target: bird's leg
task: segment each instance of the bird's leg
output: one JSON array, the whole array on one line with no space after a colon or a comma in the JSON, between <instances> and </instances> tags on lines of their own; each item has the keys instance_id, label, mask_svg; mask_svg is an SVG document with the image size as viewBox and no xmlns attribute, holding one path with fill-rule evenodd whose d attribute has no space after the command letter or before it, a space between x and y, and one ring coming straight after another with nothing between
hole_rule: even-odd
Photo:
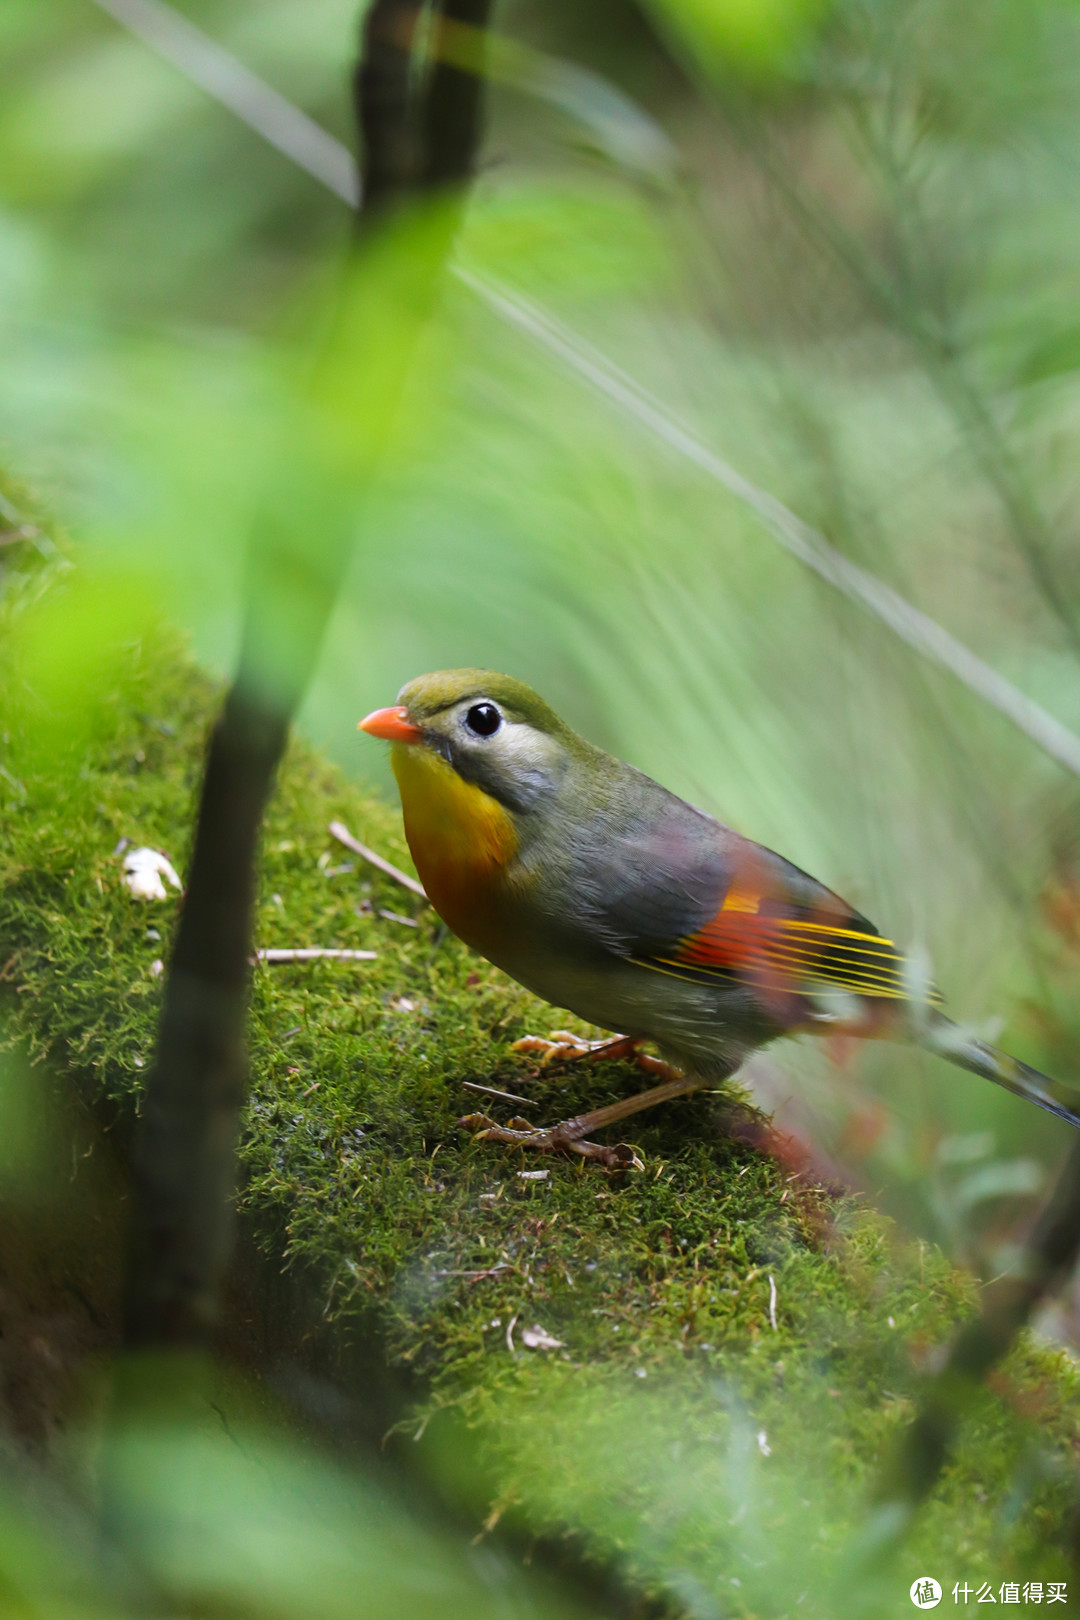
<instances>
[{"instance_id":1,"label":"bird's leg","mask_svg":"<svg viewBox=\"0 0 1080 1620\"><path fill-rule=\"evenodd\" d=\"M554 1030L549 1037L527 1036L513 1043L512 1050L538 1057L541 1068L559 1062L619 1060L629 1060L645 1072L666 1080L680 1078L679 1071L652 1055L641 1050L642 1038L618 1035L591 1041L564 1030Z\"/></svg>"},{"instance_id":2,"label":"bird's leg","mask_svg":"<svg viewBox=\"0 0 1080 1620\"><path fill-rule=\"evenodd\" d=\"M715 1084L715 1080L671 1073L672 1077L651 1089L561 1122L547 1129L536 1129L526 1121L514 1119L509 1126L500 1126L482 1114L466 1115L457 1122L460 1126L478 1131L478 1139L491 1140L542 1151L563 1151L594 1159L610 1167L643 1167L637 1155L624 1143L612 1147L586 1140L592 1131L621 1120L677 1096L690 1093L707 1085Z\"/></svg>"}]
</instances>

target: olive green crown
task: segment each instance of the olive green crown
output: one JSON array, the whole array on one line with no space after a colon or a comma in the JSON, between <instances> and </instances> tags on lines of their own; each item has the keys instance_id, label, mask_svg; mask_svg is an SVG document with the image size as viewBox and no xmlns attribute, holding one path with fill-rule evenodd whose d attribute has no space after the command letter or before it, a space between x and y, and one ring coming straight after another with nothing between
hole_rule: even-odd
<instances>
[{"instance_id":1,"label":"olive green crown","mask_svg":"<svg viewBox=\"0 0 1080 1620\"><path fill-rule=\"evenodd\" d=\"M494 671L466 668L421 675L408 682L398 693L398 702L406 706L413 721L421 725L443 711L467 700L481 701L486 699L496 703L509 719L525 723L542 732L569 740L575 734L530 686L513 677Z\"/></svg>"}]
</instances>

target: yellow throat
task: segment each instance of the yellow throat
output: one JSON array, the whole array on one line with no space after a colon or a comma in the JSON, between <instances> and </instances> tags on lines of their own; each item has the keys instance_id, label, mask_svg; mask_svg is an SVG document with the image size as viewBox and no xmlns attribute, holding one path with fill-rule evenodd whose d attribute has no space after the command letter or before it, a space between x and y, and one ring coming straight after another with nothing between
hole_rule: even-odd
<instances>
[{"instance_id":1,"label":"yellow throat","mask_svg":"<svg viewBox=\"0 0 1080 1620\"><path fill-rule=\"evenodd\" d=\"M488 931L484 926L489 902L501 873L518 849L518 838L510 815L496 799L474 784L466 782L436 752L421 744L394 744L390 757L400 792L406 836L417 871L436 910L448 925L470 944Z\"/></svg>"}]
</instances>

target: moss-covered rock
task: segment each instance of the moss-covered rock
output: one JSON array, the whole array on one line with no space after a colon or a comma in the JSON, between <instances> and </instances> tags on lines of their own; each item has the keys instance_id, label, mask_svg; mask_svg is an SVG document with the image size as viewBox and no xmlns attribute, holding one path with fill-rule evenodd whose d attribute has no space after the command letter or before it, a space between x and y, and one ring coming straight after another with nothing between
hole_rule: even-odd
<instances>
[{"instance_id":1,"label":"moss-covered rock","mask_svg":"<svg viewBox=\"0 0 1080 1620\"><path fill-rule=\"evenodd\" d=\"M537 1071L510 1050L515 1036L567 1022L465 950L411 894L349 856L326 831L335 817L395 862L408 865L398 818L297 744L290 752L266 825L257 925L258 945L374 949L375 961L255 967L251 1019L252 1090L243 1142L242 1209L272 1268L303 1265L338 1336L359 1335L413 1377L403 1431L423 1438L432 1465L489 1530L502 1516L537 1536L574 1532L597 1559L618 1558L641 1588L704 1613L834 1613L836 1555L859 1518L884 1451L914 1409L920 1369L974 1301L974 1285L925 1244L906 1244L866 1205L814 1186L721 1128L732 1096L700 1095L641 1117L631 1132L646 1168L614 1176L581 1161L535 1160L474 1140L454 1122L477 1105L547 1121L638 1088L636 1072L618 1063ZM179 901L138 902L121 882L120 840L161 848L184 871L205 734L216 693L165 636L141 641L101 671L91 721L41 744L34 703L10 665L0 724L6 742L0 784L0 961L10 1038L71 1073L83 1095L116 1119L131 1118L151 1054L168 941ZM1068 1359L1024 1342L965 1427L962 1446L920 1522L896 1584L897 1613L915 1574L984 1581L1068 1578L1056 1541L1071 1499L1067 1465L1080 1431L1080 1389ZM506 1102L466 1089L467 1081L521 1098Z\"/></svg>"}]
</instances>

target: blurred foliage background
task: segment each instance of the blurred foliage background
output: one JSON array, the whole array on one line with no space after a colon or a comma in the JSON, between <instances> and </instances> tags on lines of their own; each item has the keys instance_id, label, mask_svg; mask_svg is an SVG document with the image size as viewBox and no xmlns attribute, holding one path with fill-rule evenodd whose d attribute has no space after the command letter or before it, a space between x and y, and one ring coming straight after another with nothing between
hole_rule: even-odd
<instances>
[{"instance_id":1,"label":"blurred foliage background","mask_svg":"<svg viewBox=\"0 0 1080 1620\"><path fill-rule=\"evenodd\" d=\"M1080 730L1080 581L1077 512L1080 11L1066 0L625 0L505 0L484 162L458 253L466 268L507 281L607 355L738 468L961 639L1069 727ZM930 962L954 1015L1063 1079L1079 1081L1080 851L1077 781L989 707L784 553L750 512L453 282L412 370L404 419L377 484L355 494L353 564L303 716L304 729L352 772L388 786L377 751L357 744L354 721L417 672L461 663L505 669L533 683L580 730L824 879ZM289 434L289 400L309 367L352 228L348 208L88 0L4 0L0 23L0 456L6 473L0 542L15 534L39 498L78 536L85 587L50 633L65 652L57 690L82 691L104 620L121 629L161 613L183 627L210 668L234 664L247 567L260 568L256 502ZM889 1047L846 1055L795 1044L756 1060L751 1073L765 1103L912 1230L989 1275L1000 1268L1066 1144L1068 1129L973 1078ZM358 33L356 0L183 0L182 13L346 144L352 143L348 84ZM314 460L291 494L317 529L328 501ZM1076 1331L1067 1301L1055 1330Z\"/></svg>"}]
</instances>

